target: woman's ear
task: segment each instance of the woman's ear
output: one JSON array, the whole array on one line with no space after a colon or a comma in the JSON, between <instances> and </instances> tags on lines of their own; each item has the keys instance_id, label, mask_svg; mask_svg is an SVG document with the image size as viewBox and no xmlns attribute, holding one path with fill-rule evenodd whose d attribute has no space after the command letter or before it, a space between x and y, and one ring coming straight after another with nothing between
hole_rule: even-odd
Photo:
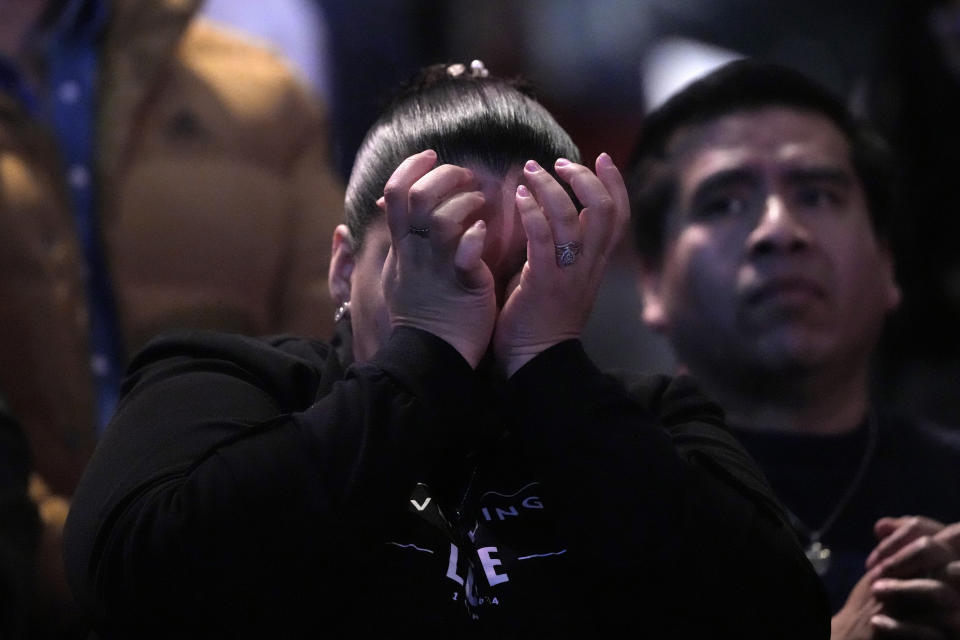
<instances>
[{"instance_id":1,"label":"woman's ear","mask_svg":"<svg viewBox=\"0 0 960 640\"><path fill-rule=\"evenodd\" d=\"M331 295L335 303L339 305L349 301L351 296L351 278L356 260L355 244L347 226L340 223L333 232L331 257L328 276L328 284Z\"/></svg>"}]
</instances>

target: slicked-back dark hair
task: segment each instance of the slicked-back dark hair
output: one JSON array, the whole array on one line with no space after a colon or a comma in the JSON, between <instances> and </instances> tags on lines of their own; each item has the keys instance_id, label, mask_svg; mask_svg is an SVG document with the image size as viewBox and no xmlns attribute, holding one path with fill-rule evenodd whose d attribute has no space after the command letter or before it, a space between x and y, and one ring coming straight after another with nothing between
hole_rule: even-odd
<instances>
[{"instance_id":1,"label":"slicked-back dark hair","mask_svg":"<svg viewBox=\"0 0 960 640\"><path fill-rule=\"evenodd\" d=\"M647 264L658 264L662 258L666 229L666 219L677 197L677 176L668 150L676 134L686 128L706 124L729 114L773 107L784 107L821 115L833 123L847 138L851 152L851 161L864 190L874 231L881 238L886 238L889 220L895 205L895 173L893 157L886 143L869 127L855 117L840 98L798 71L786 67L749 59L741 59L729 63L685 87L645 117L627 169L627 181L631 199L632 225L637 249Z\"/></svg>"},{"instance_id":2,"label":"slicked-back dark hair","mask_svg":"<svg viewBox=\"0 0 960 640\"><path fill-rule=\"evenodd\" d=\"M357 248L361 245L368 227L381 213L375 204L391 174L406 157L431 148L438 153L438 163L479 165L498 175L505 175L511 168L533 159L550 171L556 158L563 157L579 163L579 151L569 136L542 105L537 102L525 82L471 73L470 67L455 77L444 63L424 68L404 86L367 133L357 153L346 191L345 204L346 221Z\"/></svg>"}]
</instances>

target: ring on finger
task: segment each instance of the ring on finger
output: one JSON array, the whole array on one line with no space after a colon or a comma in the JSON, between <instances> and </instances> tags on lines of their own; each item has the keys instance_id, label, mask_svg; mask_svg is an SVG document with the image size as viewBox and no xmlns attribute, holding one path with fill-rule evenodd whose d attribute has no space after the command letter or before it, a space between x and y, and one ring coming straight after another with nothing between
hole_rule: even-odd
<instances>
[{"instance_id":1,"label":"ring on finger","mask_svg":"<svg viewBox=\"0 0 960 640\"><path fill-rule=\"evenodd\" d=\"M424 238L429 238L430 231L429 227L421 227L410 225L408 228L408 232L419 237Z\"/></svg>"},{"instance_id":2,"label":"ring on finger","mask_svg":"<svg viewBox=\"0 0 960 640\"><path fill-rule=\"evenodd\" d=\"M557 266L564 267L574 264L578 255L582 253L583 247L583 243L576 241L559 244L555 244L555 251Z\"/></svg>"}]
</instances>

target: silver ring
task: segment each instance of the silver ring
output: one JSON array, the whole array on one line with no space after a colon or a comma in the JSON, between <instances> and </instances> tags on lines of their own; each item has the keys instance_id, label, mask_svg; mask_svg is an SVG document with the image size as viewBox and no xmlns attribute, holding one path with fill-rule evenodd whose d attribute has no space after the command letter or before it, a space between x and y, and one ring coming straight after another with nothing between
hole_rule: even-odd
<instances>
[{"instance_id":1,"label":"silver ring","mask_svg":"<svg viewBox=\"0 0 960 640\"><path fill-rule=\"evenodd\" d=\"M423 238L429 238L430 231L429 227L418 227L411 224L408 228L409 233L417 236Z\"/></svg>"},{"instance_id":2,"label":"silver ring","mask_svg":"<svg viewBox=\"0 0 960 640\"><path fill-rule=\"evenodd\" d=\"M569 266L575 263L577 256L582 252L583 246L582 242L573 241L555 245L556 257L557 266L564 267Z\"/></svg>"}]
</instances>

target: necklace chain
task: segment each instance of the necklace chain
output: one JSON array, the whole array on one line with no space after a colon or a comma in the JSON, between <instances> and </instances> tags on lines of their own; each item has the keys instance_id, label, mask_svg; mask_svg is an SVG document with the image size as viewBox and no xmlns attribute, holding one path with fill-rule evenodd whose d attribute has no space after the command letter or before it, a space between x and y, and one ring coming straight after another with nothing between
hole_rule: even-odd
<instances>
[{"instance_id":1,"label":"necklace chain","mask_svg":"<svg viewBox=\"0 0 960 640\"><path fill-rule=\"evenodd\" d=\"M858 467L846 489L818 529L812 530L808 527L790 510L786 509L794 528L807 537L807 546L806 553L813 563L819 574L823 575L829 567L830 551L820 543L821 538L831 529L860 487L874 454L878 437L879 426L875 414L871 411L867 417L867 442Z\"/></svg>"}]
</instances>

